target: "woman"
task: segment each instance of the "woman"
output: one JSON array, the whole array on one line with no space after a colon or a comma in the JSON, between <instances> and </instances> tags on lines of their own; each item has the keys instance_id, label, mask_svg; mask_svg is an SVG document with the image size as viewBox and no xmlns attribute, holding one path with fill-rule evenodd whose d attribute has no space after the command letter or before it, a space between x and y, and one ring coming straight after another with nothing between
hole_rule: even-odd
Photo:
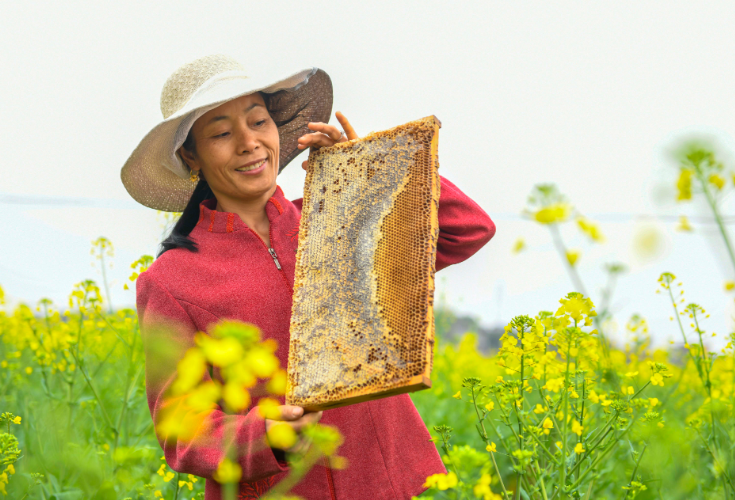
<instances>
[{"instance_id":1,"label":"woman","mask_svg":"<svg viewBox=\"0 0 735 500\"><path fill-rule=\"evenodd\" d=\"M257 324L265 337L277 340L280 365L287 366L292 292L301 201L288 201L276 183L278 173L303 149L325 147L356 137L344 116L336 115L349 137L327 123L332 106L332 88L328 75L319 69L306 70L276 82L249 77L237 62L224 56L209 56L180 67L165 84L160 101L164 118L141 142L122 169L123 182L132 196L145 205L159 210L184 211L153 265L137 279L137 308L146 351L146 391L154 423L175 373L175 361L162 361L153 348L161 338L174 342L182 353L194 344L195 331L208 331L209 325L227 317ZM446 471L427 430L407 394L305 415L302 408L282 405L279 416L298 432L306 423L320 421L338 428L346 440L338 452L350 462L346 470L332 470L326 465L313 468L293 492L309 499L407 499L421 492L426 476ZM283 451L264 446L272 420L264 420L254 408L244 414L226 415L220 410L211 413L192 442L182 443L171 437L158 438L171 469L207 478L205 500L219 499L222 488L211 478L222 456L221 440L224 423L234 421L242 471L241 498L256 498L287 474ZM436 264L437 270L470 257L492 237L496 228L486 213L447 180L442 178L439 214L440 230ZM220 378L216 368L204 378ZM253 393L253 406L261 395ZM299 442L286 452L301 448Z\"/></svg>"}]
</instances>

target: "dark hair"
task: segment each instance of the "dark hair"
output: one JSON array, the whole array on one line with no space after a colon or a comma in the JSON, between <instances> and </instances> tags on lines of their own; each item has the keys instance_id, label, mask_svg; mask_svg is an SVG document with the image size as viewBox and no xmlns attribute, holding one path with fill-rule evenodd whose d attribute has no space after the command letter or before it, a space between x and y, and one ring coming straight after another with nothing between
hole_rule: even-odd
<instances>
[{"instance_id":1,"label":"dark hair","mask_svg":"<svg viewBox=\"0 0 735 500\"><path fill-rule=\"evenodd\" d=\"M199 204L206 199L216 198L208 184L200 172L199 176L199 180L181 216L176 223L167 237L161 242L159 251L156 257L160 257L166 251L176 248L182 248L194 252L198 252L197 244L188 236L196 225L199 219L200 213ZM191 153L196 154L196 145L191 128L182 146L182 147ZM269 102L269 95L261 92L259 92L265 103L266 108L270 113Z\"/></svg>"},{"instance_id":2,"label":"dark hair","mask_svg":"<svg viewBox=\"0 0 735 500\"><path fill-rule=\"evenodd\" d=\"M206 181L200 173L200 178L189 200L180 217L172 229L169 235L161 242L157 258L167 251L176 248L182 248L194 252L198 252L197 244L188 236L197 224L200 214L200 210L199 206L202 201L209 199L214 198L214 194ZM196 153L196 146L191 129L182 147L192 153Z\"/></svg>"}]
</instances>

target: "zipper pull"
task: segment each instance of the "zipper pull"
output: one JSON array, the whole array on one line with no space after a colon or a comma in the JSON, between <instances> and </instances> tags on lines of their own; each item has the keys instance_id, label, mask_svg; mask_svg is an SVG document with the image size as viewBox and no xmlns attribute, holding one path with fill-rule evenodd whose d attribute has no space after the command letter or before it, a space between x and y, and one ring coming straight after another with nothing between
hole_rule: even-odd
<instances>
[{"instance_id":1,"label":"zipper pull","mask_svg":"<svg viewBox=\"0 0 735 500\"><path fill-rule=\"evenodd\" d=\"M273 248L269 248L268 250L271 255L278 270L280 270L282 269L277 257L275 250Z\"/></svg>"}]
</instances>

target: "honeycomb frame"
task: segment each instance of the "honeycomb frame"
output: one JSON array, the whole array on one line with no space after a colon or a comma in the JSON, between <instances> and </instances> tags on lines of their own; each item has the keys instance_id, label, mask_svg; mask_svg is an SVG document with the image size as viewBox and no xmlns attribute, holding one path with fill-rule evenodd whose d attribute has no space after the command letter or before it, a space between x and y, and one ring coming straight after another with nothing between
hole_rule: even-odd
<instances>
[{"instance_id":1,"label":"honeycomb frame","mask_svg":"<svg viewBox=\"0 0 735 500\"><path fill-rule=\"evenodd\" d=\"M286 403L317 411L429 388L434 340L434 283L440 186L438 171L438 131L441 125L434 115L396 127L314 151L309 156L302 209L296 264L291 322Z\"/></svg>"}]
</instances>

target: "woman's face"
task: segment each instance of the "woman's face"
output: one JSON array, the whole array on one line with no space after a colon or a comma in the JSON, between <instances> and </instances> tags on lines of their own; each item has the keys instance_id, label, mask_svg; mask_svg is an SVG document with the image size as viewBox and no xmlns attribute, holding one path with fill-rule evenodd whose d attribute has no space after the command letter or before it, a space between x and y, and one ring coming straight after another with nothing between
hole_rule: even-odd
<instances>
[{"instance_id":1,"label":"woman's face","mask_svg":"<svg viewBox=\"0 0 735 500\"><path fill-rule=\"evenodd\" d=\"M191 131L196 146L194 152L181 148L180 153L191 169L200 170L219 202L226 201L246 201L271 196L275 188L279 159L279 135L275 122L271 119L261 95L254 93L227 102L201 116L193 125Z\"/></svg>"}]
</instances>

